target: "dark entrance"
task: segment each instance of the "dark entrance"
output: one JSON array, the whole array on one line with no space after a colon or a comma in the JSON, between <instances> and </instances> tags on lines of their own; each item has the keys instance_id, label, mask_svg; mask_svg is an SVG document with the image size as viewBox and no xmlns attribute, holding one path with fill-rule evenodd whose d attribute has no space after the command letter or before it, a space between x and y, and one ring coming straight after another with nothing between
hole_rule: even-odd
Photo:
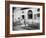
<instances>
[{"instance_id":1,"label":"dark entrance","mask_svg":"<svg viewBox=\"0 0 46 38\"><path fill-rule=\"evenodd\" d=\"M22 19L26 18L24 17L26 16L22 15Z\"/></svg>"},{"instance_id":2,"label":"dark entrance","mask_svg":"<svg viewBox=\"0 0 46 38\"><path fill-rule=\"evenodd\" d=\"M32 14L28 14L28 19L32 19Z\"/></svg>"},{"instance_id":3,"label":"dark entrance","mask_svg":"<svg viewBox=\"0 0 46 38\"><path fill-rule=\"evenodd\" d=\"M32 10L29 10L28 13L28 19L32 19L33 17Z\"/></svg>"}]
</instances>

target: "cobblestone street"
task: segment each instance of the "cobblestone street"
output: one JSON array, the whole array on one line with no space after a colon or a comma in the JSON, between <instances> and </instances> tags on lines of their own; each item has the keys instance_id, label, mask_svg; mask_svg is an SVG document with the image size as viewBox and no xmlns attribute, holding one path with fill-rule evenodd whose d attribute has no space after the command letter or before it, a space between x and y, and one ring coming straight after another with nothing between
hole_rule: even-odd
<instances>
[{"instance_id":1,"label":"cobblestone street","mask_svg":"<svg viewBox=\"0 0 46 38\"><path fill-rule=\"evenodd\" d=\"M27 26L25 25L20 25L14 26L14 28L13 29L17 31L20 30L18 31L23 30L32 30L41 29L39 27L40 25L39 24L35 25L32 24Z\"/></svg>"}]
</instances>

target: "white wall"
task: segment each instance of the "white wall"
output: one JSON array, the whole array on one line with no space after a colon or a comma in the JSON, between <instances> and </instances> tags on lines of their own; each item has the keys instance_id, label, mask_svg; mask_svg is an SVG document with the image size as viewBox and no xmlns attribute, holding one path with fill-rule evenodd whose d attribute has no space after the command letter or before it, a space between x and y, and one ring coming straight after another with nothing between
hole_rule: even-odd
<instances>
[{"instance_id":1,"label":"white wall","mask_svg":"<svg viewBox=\"0 0 46 38\"><path fill-rule=\"evenodd\" d=\"M0 38L2 37L3 38L5 35L5 2L4 1L6 0L0 0Z\"/></svg>"},{"instance_id":2,"label":"white wall","mask_svg":"<svg viewBox=\"0 0 46 38\"><path fill-rule=\"evenodd\" d=\"M4 0L0 0L0 38L4 38L5 35L5 8L4 7L5 7L5 3L4 3L5 1ZM16 38L46 38L46 35L40 35L40 36L25 36L25 37L16 37ZM34 1L34 2L45 2L46 0L23 0L23 1L30 1L31 2L31 1ZM46 19L46 13L45 13L45 19ZM13 38L13 37L10 37ZM45 29L46 30L46 28ZM22 0L21 0L22 1ZM45 5L46 6L46 5ZM46 9L46 8L45 8ZM46 21L46 20L45 20ZM46 24L45 25L46 25ZM46 27L46 26L45 26ZM45 31L46 32L46 31ZM46 34L46 33L45 34ZM15 38L15 37L14 38Z\"/></svg>"}]
</instances>

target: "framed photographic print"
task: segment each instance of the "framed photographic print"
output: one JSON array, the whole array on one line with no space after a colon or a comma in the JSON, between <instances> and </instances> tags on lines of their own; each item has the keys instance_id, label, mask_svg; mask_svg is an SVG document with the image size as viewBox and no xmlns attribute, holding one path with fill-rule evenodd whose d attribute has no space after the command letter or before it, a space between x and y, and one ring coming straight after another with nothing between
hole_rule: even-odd
<instances>
[{"instance_id":1,"label":"framed photographic print","mask_svg":"<svg viewBox=\"0 0 46 38\"><path fill-rule=\"evenodd\" d=\"M5 36L8 37L15 37L22 36L26 36L39 35L44 35L45 33L45 13L44 9L45 11L44 3L40 3L30 2L26 2L12 1L6 1L5 4Z\"/></svg>"}]
</instances>

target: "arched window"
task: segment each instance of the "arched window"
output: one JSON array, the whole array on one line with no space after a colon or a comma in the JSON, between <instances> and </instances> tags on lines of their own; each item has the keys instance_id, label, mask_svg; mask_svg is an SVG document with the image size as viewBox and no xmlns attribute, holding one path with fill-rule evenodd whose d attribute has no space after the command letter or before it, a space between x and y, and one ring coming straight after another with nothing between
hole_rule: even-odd
<instances>
[{"instance_id":1,"label":"arched window","mask_svg":"<svg viewBox=\"0 0 46 38\"><path fill-rule=\"evenodd\" d=\"M33 15L32 17L33 13L32 15L32 10L29 10L28 13L28 19L32 19Z\"/></svg>"}]
</instances>

